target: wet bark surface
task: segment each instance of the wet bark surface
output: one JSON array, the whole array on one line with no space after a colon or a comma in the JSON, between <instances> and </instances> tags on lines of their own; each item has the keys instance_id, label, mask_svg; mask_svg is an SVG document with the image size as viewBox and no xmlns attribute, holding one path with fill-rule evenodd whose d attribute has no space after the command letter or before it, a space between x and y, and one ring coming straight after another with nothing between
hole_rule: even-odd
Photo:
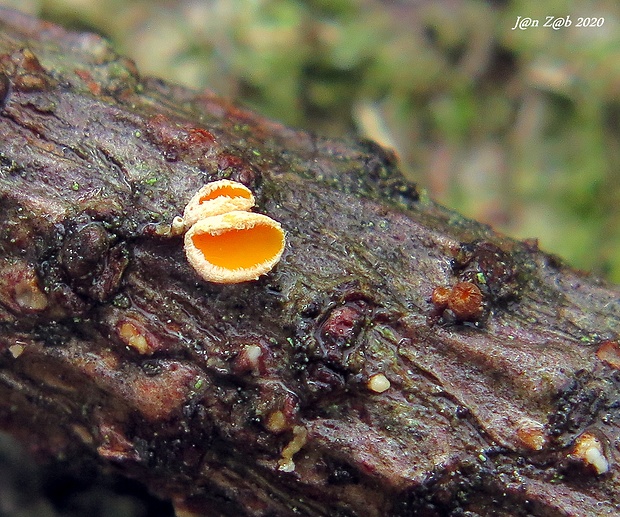
<instances>
[{"instance_id":1,"label":"wet bark surface","mask_svg":"<svg viewBox=\"0 0 620 517\"><path fill-rule=\"evenodd\" d=\"M565 267L559 259L539 251L535 241L517 242L431 202L400 175L395 156L371 143L328 140L266 120L208 92L197 92L139 75L131 60L116 55L98 35L76 33L0 8L0 214L0 425L41 455L88 456L146 484L153 492L173 501L179 515L238 516L546 516L619 515L619 343L620 289ZM223 177L247 184L257 198L256 210L280 222L287 232L287 247L277 268L258 280L231 286L203 282L185 260L182 237L170 229L173 220L200 186Z\"/></svg>"}]
</instances>

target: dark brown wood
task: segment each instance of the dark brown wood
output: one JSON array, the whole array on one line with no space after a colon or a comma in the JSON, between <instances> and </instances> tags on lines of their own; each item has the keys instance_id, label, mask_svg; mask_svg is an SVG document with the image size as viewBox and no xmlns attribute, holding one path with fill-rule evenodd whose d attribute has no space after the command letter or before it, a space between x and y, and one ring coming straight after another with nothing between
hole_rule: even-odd
<instances>
[{"instance_id":1,"label":"dark brown wood","mask_svg":"<svg viewBox=\"0 0 620 517\"><path fill-rule=\"evenodd\" d=\"M79 34L0 8L0 214L0 425L42 455L92 456L174 501L179 515L238 516L549 516L620 515L619 443L620 290L563 265L561 261L538 250L535 241L517 242L431 202L400 175L395 156L372 143L328 140L266 120L208 92L197 92L139 75L131 61L114 53L103 39L91 34ZM184 259L182 237L169 232L172 221L202 184L224 176L245 183L257 196L257 211L280 221L287 232L287 249L277 268L257 281L234 285L209 284L201 280Z\"/></svg>"}]
</instances>

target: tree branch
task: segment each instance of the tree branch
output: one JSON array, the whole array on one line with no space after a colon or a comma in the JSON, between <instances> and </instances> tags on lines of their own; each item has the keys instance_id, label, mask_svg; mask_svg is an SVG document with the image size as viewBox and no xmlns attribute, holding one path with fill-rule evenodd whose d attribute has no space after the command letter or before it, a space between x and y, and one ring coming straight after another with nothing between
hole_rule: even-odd
<instances>
[{"instance_id":1,"label":"tree branch","mask_svg":"<svg viewBox=\"0 0 620 517\"><path fill-rule=\"evenodd\" d=\"M252 516L618 515L619 511L618 445L619 290L562 265L561 261L538 250L535 241L515 242L428 200L401 176L394 155L372 143L328 140L269 121L208 92L197 92L139 75L132 61L115 54L104 40L92 34L79 34L0 8L1 97L0 210L4 219L0 232L0 425L43 454L92 455L175 502L179 515ZM185 260L182 237L170 229L174 219L202 184L228 177L249 187L256 197L256 211L279 221L287 232L287 246L280 264L257 281L231 285L204 282Z\"/></svg>"}]
</instances>

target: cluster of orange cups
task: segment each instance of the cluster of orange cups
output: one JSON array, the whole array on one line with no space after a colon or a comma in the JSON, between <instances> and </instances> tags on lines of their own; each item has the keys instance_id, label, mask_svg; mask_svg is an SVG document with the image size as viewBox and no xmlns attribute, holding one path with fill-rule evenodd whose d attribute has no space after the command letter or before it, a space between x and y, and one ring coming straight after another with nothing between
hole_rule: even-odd
<instances>
[{"instance_id":1,"label":"cluster of orange cups","mask_svg":"<svg viewBox=\"0 0 620 517\"><path fill-rule=\"evenodd\" d=\"M266 215L250 212L255 203L254 195L245 185L231 180L219 180L204 185L191 199L184 210L183 223L187 231L184 238L184 248L188 262L204 280L217 283L237 283L254 280L267 273L277 264L281 257L285 246L285 234L280 224Z\"/></svg>"}]
</instances>

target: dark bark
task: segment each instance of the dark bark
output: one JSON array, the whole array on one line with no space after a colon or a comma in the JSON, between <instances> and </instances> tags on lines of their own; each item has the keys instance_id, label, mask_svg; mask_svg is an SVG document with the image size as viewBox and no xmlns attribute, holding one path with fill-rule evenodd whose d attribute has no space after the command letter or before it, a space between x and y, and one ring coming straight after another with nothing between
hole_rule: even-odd
<instances>
[{"instance_id":1,"label":"dark bark","mask_svg":"<svg viewBox=\"0 0 620 517\"><path fill-rule=\"evenodd\" d=\"M366 516L526 515L547 516L620 515L619 474L619 289L572 270L531 242L515 242L428 200L401 176L394 156L372 143L331 141L288 128L238 108L208 92L196 92L138 75L132 62L115 54L99 36L75 33L1 9L0 214L0 425L40 454L91 455L174 501L178 510L211 516ZM201 185L224 176L243 182L255 192L258 210L281 222L287 233L287 250L276 268L258 281L234 285L210 285L199 278L184 259L182 238L168 233L170 223ZM454 304L430 299L435 287L469 282ZM391 386L380 394L369 387L369 379L384 373ZM483 296L479 311L468 306L473 283Z\"/></svg>"}]
</instances>

